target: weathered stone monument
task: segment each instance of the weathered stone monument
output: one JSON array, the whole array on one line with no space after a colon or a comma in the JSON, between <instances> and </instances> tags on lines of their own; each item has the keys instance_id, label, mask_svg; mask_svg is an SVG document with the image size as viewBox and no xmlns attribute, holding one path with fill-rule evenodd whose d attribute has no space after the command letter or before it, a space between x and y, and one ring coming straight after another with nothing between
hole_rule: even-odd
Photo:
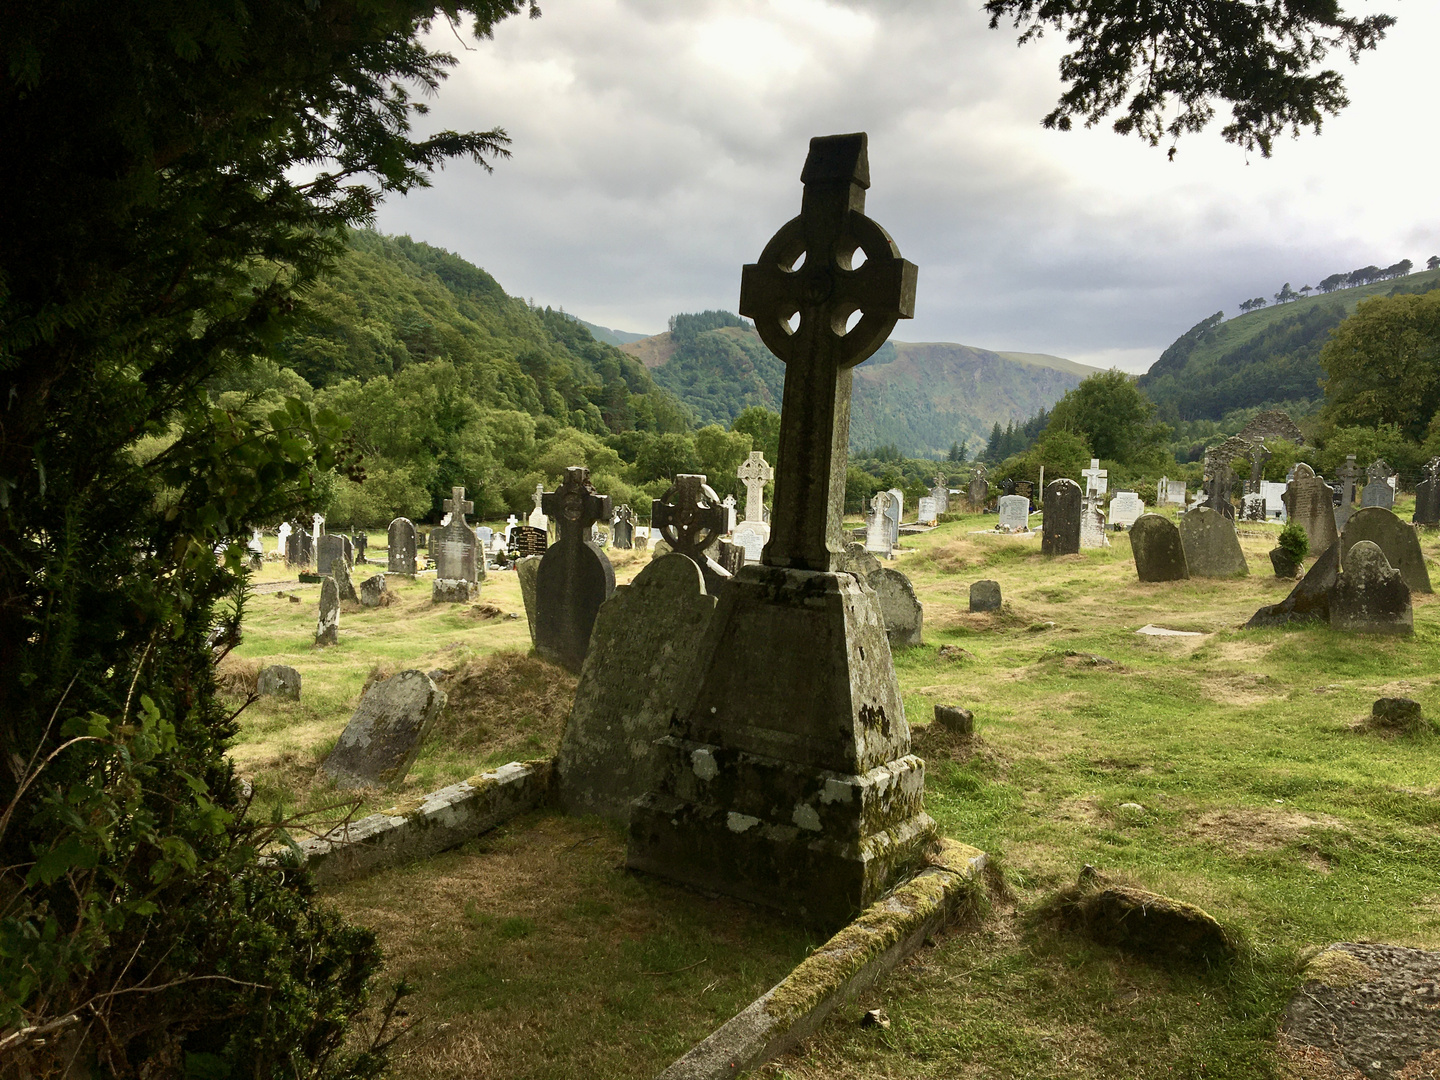
<instances>
[{"instance_id":1,"label":"weathered stone monument","mask_svg":"<svg viewBox=\"0 0 1440 1080\"><path fill-rule=\"evenodd\" d=\"M1050 482L1045 490L1042 508L1042 554L1053 556L1079 553L1080 548L1083 494L1079 485L1066 477Z\"/></svg>"},{"instance_id":2,"label":"weathered stone monument","mask_svg":"<svg viewBox=\"0 0 1440 1080\"><path fill-rule=\"evenodd\" d=\"M1080 548L1085 549L1097 549L1110 546L1106 534L1106 520L1104 512L1100 508L1100 496L1095 494L1084 496L1080 520Z\"/></svg>"},{"instance_id":3,"label":"weathered stone monument","mask_svg":"<svg viewBox=\"0 0 1440 1080\"><path fill-rule=\"evenodd\" d=\"M332 565L336 560L344 561L345 557L346 538L337 534L325 534L320 537L317 545L316 564L316 573L323 575L329 575L332 571Z\"/></svg>"},{"instance_id":4,"label":"weathered stone monument","mask_svg":"<svg viewBox=\"0 0 1440 1080\"><path fill-rule=\"evenodd\" d=\"M308 568L314 562L314 543L310 533L306 531L298 524L293 525L285 541L285 557L288 567Z\"/></svg>"},{"instance_id":5,"label":"weathered stone monument","mask_svg":"<svg viewBox=\"0 0 1440 1080\"><path fill-rule=\"evenodd\" d=\"M543 556L538 555L520 557L512 564L521 591L523 604L525 608L529 632L533 647L536 640L536 592L535 585L537 572Z\"/></svg>"},{"instance_id":6,"label":"weathered stone monument","mask_svg":"<svg viewBox=\"0 0 1440 1080\"><path fill-rule=\"evenodd\" d=\"M557 759L559 805L572 814L594 814L628 824L632 801L651 787L656 740L666 735L671 717L686 707L696 688L694 673L717 600L707 593L698 564L690 556L674 553L648 563L630 585L617 588L612 598L600 608Z\"/></svg>"},{"instance_id":7,"label":"weathered stone monument","mask_svg":"<svg viewBox=\"0 0 1440 1080\"><path fill-rule=\"evenodd\" d=\"M1181 515L1178 529L1189 574L1193 577L1228 578L1248 575L1248 564L1241 549L1234 523L1207 504L1195 508Z\"/></svg>"},{"instance_id":8,"label":"weathered stone monument","mask_svg":"<svg viewBox=\"0 0 1440 1080\"><path fill-rule=\"evenodd\" d=\"M732 532L732 541L744 549L746 563L759 563L764 547L770 536L770 525L765 521L764 492L765 485L773 479L774 473L760 451L752 451L736 472L738 477L744 484L746 489L744 519L736 524Z\"/></svg>"},{"instance_id":9,"label":"weathered stone monument","mask_svg":"<svg viewBox=\"0 0 1440 1080\"><path fill-rule=\"evenodd\" d=\"M1203 489L1206 497L1204 505L1232 522L1235 516L1235 510L1232 500L1235 479L1234 474L1228 463L1216 462L1210 465L1210 471L1204 476Z\"/></svg>"},{"instance_id":10,"label":"weathered stone monument","mask_svg":"<svg viewBox=\"0 0 1440 1080\"><path fill-rule=\"evenodd\" d=\"M984 612L1000 610L1003 602L1001 588L998 582L991 580L983 580L972 583L969 593L969 611L974 612Z\"/></svg>"},{"instance_id":11,"label":"weathered stone monument","mask_svg":"<svg viewBox=\"0 0 1440 1080\"><path fill-rule=\"evenodd\" d=\"M1383 551L1389 565L1400 573L1412 593L1430 594L1433 590L1415 528L1399 519L1393 512L1382 507L1367 507L1357 511L1350 517L1339 541L1342 569L1347 568L1349 555L1355 545L1363 541L1371 541Z\"/></svg>"},{"instance_id":12,"label":"weathered stone monument","mask_svg":"<svg viewBox=\"0 0 1440 1080\"><path fill-rule=\"evenodd\" d=\"M417 539L415 526L408 518L398 517L388 525L387 538L387 572L414 577L416 573Z\"/></svg>"},{"instance_id":13,"label":"weathered stone monument","mask_svg":"<svg viewBox=\"0 0 1440 1080\"><path fill-rule=\"evenodd\" d=\"M1399 570L1393 569L1379 546L1369 541L1360 541L1346 553L1343 566L1330 596L1330 625L1337 630L1360 633L1407 635L1413 633L1413 614L1410 591Z\"/></svg>"},{"instance_id":14,"label":"weathered stone monument","mask_svg":"<svg viewBox=\"0 0 1440 1080\"><path fill-rule=\"evenodd\" d=\"M971 479L967 489L967 499L971 512L980 512L984 510L988 502L989 493L988 480L988 471L984 463L976 463L973 469Z\"/></svg>"},{"instance_id":15,"label":"weathered stone monument","mask_svg":"<svg viewBox=\"0 0 1440 1080\"><path fill-rule=\"evenodd\" d=\"M634 546L634 539L636 519L635 511L628 504L623 504L616 509L614 520L612 524L612 546L619 550L632 550Z\"/></svg>"},{"instance_id":16,"label":"weathered stone monument","mask_svg":"<svg viewBox=\"0 0 1440 1080\"><path fill-rule=\"evenodd\" d=\"M384 606L387 601L388 594L386 574L376 574L362 581L359 591L359 603L365 607L377 607Z\"/></svg>"},{"instance_id":17,"label":"weathered stone monument","mask_svg":"<svg viewBox=\"0 0 1440 1080\"><path fill-rule=\"evenodd\" d=\"M598 609L615 590L614 570L601 549L588 539L593 522L611 517L611 497L598 494L590 483L588 468L570 467L557 491L544 493L542 507L546 515L557 522L560 537L546 550L536 575L535 649L542 657L578 673L583 663Z\"/></svg>"},{"instance_id":18,"label":"weathered stone monument","mask_svg":"<svg viewBox=\"0 0 1440 1080\"><path fill-rule=\"evenodd\" d=\"M900 526L903 516L904 499L903 493L896 488L892 488L882 494L888 495L889 503L884 512L885 523L892 547L899 547Z\"/></svg>"},{"instance_id":19,"label":"weathered stone monument","mask_svg":"<svg viewBox=\"0 0 1440 1080\"><path fill-rule=\"evenodd\" d=\"M338 633L340 596L334 579L329 576L322 578L318 609L317 625L315 635L315 645L320 646L332 646L338 644Z\"/></svg>"},{"instance_id":20,"label":"weathered stone monument","mask_svg":"<svg viewBox=\"0 0 1440 1080\"><path fill-rule=\"evenodd\" d=\"M935 500L931 495L919 498L917 505L917 524L928 526L933 526L937 524L938 513Z\"/></svg>"},{"instance_id":21,"label":"weathered stone monument","mask_svg":"<svg viewBox=\"0 0 1440 1080\"><path fill-rule=\"evenodd\" d=\"M717 596L723 583L729 580L729 573L708 556L707 552L724 531L727 513L716 493L706 483L706 476L702 474L682 474L676 476L672 485L662 498L652 503L652 528L658 528L672 550L693 560L702 572L709 596Z\"/></svg>"},{"instance_id":22,"label":"weathered stone monument","mask_svg":"<svg viewBox=\"0 0 1440 1080\"><path fill-rule=\"evenodd\" d=\"M948 480L942 474L938 474L933 478L929 496L934 500L937 515L949 512L949 491Z\"/></svg>"},{"instance_id":23,"label":"weathered stone monument","mask_svg":"<svg viewBox=\"0 0 1440 1080\"><path fill-rule=\"evenodd\" d=\"M341 787L396 786L403 781L418 753L426 733L443 708L446 698L427 675L417 670L407 670L369 686L336 745L321 767Z\"/></svg>"},{"instance_id":24,"label":"weathered stone monument","mask_svg":"<svg viewBox=\"0 0 1440 1080\"><path fill-rule=\"evenodd\" d=\"M1009 533L1030 532L1029 522L1030 503L1028 498L1018 495L1005 495L998 500L997 531Z\"/></svg>"},{"instance_id":25,"label":"weathered stone monument","mask_svg":"<svg viewBox=\"0 0 1440 1080\"><path fill-rule=\"evenodd\" d=\"M1361 491L1361 508L1378 507L1389 510L1393 508L1395 497L1395 489L1391 481L1396 473L1382 460L1378 459L1366 469L1367 483Z\"/></svg>"},{"instance_id":26,"label":"weathered stone monument","mask_svg":"<svg viewBox=\"0 0 1440 1080\"><path fill-rule=\"evenodd\" d=\"M1296 466L1294 477L1287 486L1285 504L1290 520L1300 525L1307 535L1310 552L1317 555L1327 550L1338 539L1331 487L1317 476L1308 464L1301 463Z\"/></svg>"},{"instance_id":27,"label":"weathered stone monument","mask_svg":"<svg viewBox=\"0 0 1440 1080\"><path fill-rule=\"evenodd\" d=\"M1091 459L1089 468L1081 471L1081 476L1085 479L1086 483L1084 494L1094 496L1105 495L1108 490L1108 470L1100 468L1100 463L1098 459Z\"/></svg>"},{"instance_id":28,"label":"weathered stone monument","mask_svg":"<svg viewBox=\"0 0 1440 1080\"><path fill-rule=\"evenodd\" d=\"M353 582L350 570L350 565L345 558L339 557L332 561L329 575L335 581L340 600L344 602L356 603L359 598Z\"/></svg>"},{"instance_id":29,"label":"weathered stone monument","mask_svg":"<svg viewBox=\"0 0 1440 1080\"><path fill-rule=\"evenodd\" d=\"M918 646L923 643L923 608L908 577L898 570L888 567L880 567L865 579L876 595L887 637L892 648Z\"/></svg>"},{"instance_id":30,"label":"weathered stone monument","mask_svg":"<svg viewBox=\"0 0 1440 1080\"><path fill-rule=\"evenodd\" d=\"M922 859L935 827L922 808L923 762L910 754L909 731L875 593L846 571L842 519L852 368L881 346L898 318L912 316L916 272L881 228L862 214L868 171L863 134L814 139L804 171L802 213L776 233L756 264L745 267L739 308L786 369L771 536L760 565L744 567L723 592L701 655L697 693L657 745L656 785L634 804L629 831L628 866L794 913L815 925L834 927L883 894ZM856 247L865 252L864 265L851 269ZM847 333L845 317L858 310L861 317Z\"/></svg>"},{"instance_id":31,"label":"weathered stone monument","mask_svg":"<svg viewBox=\"0 0 1440 1080\"><path fill-rule=\"evenodd\" d=\"M871 499L866 529L865 550L875 555L890 558L892 554L892 543L886 515L891 503L887 492L877 492Z\"/></svg>"},{"instance_id":32,"label":"weathered stone monument","mask_svg":"<svg viewBox=\"0 0 1440 1080\"><path fill-rule=\"evenodd\" d=\"M455 485L452 489L452 497L442 503L448 514L448 523L431 532L435 545L436 577L438 582L463 581L474 584L484 578L483 558L479 554L478 538L464 516L473 510L473 502L465 498L465 487Z\"/></svg>"},{"instance_id":33,"label":"weathered stone monument","mask_svg":"<svg viewBox=\"0 0 1440 1080\"><path fill-rule=\"evenodd\" d=\"M543 483L537 483L533 498L534 502L533 508L527 519L527 525L548 532L549 526L549 519L543 507L543 502L546 494Z\"/></svg>"},{"instance_id":34,"label":"weathered stone monument","mask_svg":"<svg viewBox=\"0 0 1440 1080\"><path fill-rule=\"evenodd\" d=\"M517 525L511 530L510 549L515 558L523 558L543 555L548 548L548 534L544 528L527 525Z\"/></svg>"},{"instance_id":35,"label":"weathered stone monument","mask_svg":"<svg viewBox=\"0 0 1440 1080\"><path fill-rule=\"evenodd\" d=\"M1138 578L1142 582L1163 582L1188 579L1190 575L1180 531L1169 519L1157 514L1144 514L1132 525L1129 535Z\"/></svg>"},{"instance_id":36,"label":"weathered stone monument","mask_svg":"<svg viewBox=\"0 0 1440 1080\"><path fill-rule=\"evenodd\" d=\"M301 697L302 679L300 673L293 667L275 664L263 668L258 675L256 685L256 694L260 697L272 696L285 697L297 700Z\"/></svg>"},{"instance_id":37,"label":"weathered stone monument","mask_svg":"<svg viewBox=\"0 0 1440 1080\"><path fill-rule=\"evenodd\" d=\"M1112 498L1109 505L1108 522L1113 527L1130 528L1145 512L1145 504L1136 492L1122 491L1116 493Z\"/></svg>"},{"instance_id":38,"label":"weathered stone monument","mask_svg":"<svg viewBox=\"0 0 1440 1080\"><path fill-rule=\"evenodd\" d=\"M1339 482L1339 503L1333 508L1336 530L1343 530L1355 508L1356 494L1356 482L1360 474L1356 464L1356 455L1347 455L1345 463L1336 471Z\"/></svg>"},{"instance_id":39,"label":"weathered stone monument","mask_svg":"<svg viewBox=\"0 0 1440 1080\"><path fill-rule=\"evenodd\" d=\"M1416 525L1433 526L1440 524L1440 458L1433 458L1423 469L1423 479L1416 485L1415 500L1415 508L1412 519Z\"/></svg>"}]
</instances>

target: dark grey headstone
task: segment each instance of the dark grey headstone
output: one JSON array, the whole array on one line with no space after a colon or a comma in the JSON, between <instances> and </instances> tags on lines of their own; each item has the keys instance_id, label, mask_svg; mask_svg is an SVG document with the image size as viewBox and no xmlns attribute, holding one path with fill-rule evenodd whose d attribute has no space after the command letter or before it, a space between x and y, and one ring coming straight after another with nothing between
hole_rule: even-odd
<instances>
[{"instance_id":1,"label":"dark grey headstone","mask_svg":"<svg viewBox=\"0 0 1440 1080\"><path fill-rule=\"evenodd\" d=\"M1081 517L1083 506L1083 492L1076 482L1067 478L1052 481L1045 489L1042 513L1042 554L1054 556L1079 553L1080 548Z\"/></svg>"},{"instance_id":2,"label":"dark grey headstone","mask_svg":"<svg viewBox=\"0 0 1440 1080\"><path fill-rule=\"evenodd\" d=\"M387 572L414 576L416 572L417 548L417 538L415 526L409 519L402 517L393 520L388 527L388 545Z\"/></svg>"},{"instance_id":3,"label":"dark grey headstone","mask_svg":"<svg viewBox=\"0 0 1440 1080\"><path fill-rule=\"evenodd\" d=\"M594 521L610 519L611 511L610 497L597 494L589 480L589 469L571 466L557 491L544 493L543 510L559 529L558 541L546 550L536 575L536 650L539 655L577 673L581 670L598 610L615 589L613 568L601 549L588 538Z\"/></svg>"},{"instance_id":4,"label":"dark grey headstone","mask_svg":"<svg viewBox=\"0 0 1440 1080\"><path fill-rule=\"evenodd\" d=\"M1440 478L1428 477L1416 486L1413 520L1415 524L1431 526L1440 524Z\"/></svg>"},{"instance_id":5,"label":"dark grey headstone","mask_svg":"<svg viewBox=\"0 0 1440 1080\"><path fill-rule=\"evenodd\" d=\"M1130 541L1138 578L1142 582L1163 582L1188 579L1190 575L1180 532L1174 523L1162 515L1148 513L1140 516L1130 529Z\"/></svg>"},{"instance_id":6,"label":"dark grey headstone","mask_svg":"<svg viewBox=\"0 0 1440 1080\"><path fill-rule=\"evenodd\" d=\"M395 786L403 781L418 753L426 733L444 706L446 696L424 672L407 669L388 679L374 683L366 691L335 747L321 767L340 787Z\"/></svg>"},{"instance_id":7,"label":"dark grey headstone","mask_svg":"<svg viewBox=\"0 0 1440 1080\"><path fill-rule=\"evenodd\" d=\"M525 609L533 648L536 640L536 578L542 555L532 555L517 559L513 565L522 594L522 599Z\"/></svg>"},{"instance_id":8,"label":"dark grey headstone","mask_svg":"<svg viewBox=\"0 0 1440 1080\"><path fill-rule=\"evenodd\" d=\"M1327 550L1338 538L1335 516L1333 490L1307 465L1302 463L1296 467L1295 478L1288 483L1284 499L1289 519L1300 525L1307 535L1310 552L1318 555Z\"/></svg>"},{"instance_id":9,"label":"dark grey headstone","mask_svg":"<svg viewBox=\"0 0 1440 1080\"><path fill-rule=\"evenodd\" d=\"M338 644L338 631L340 598L337 585L333 577L324 577L321 581L321 586L315 642L316 646L330 646Z\"/></svg>"},{"instance_id":10,"label":"dark grey headstone","mask_svg":"<svg viewBox=\"0 0 1440 1080\"><path fill-rule=\"evenodd\" d=\"M286 697L298 700L301 694L302 680L300 673L294 668L286 665L269 665L261 670L257 678L256 692L259 697L273 696Z\"/></svg>"},{"instance_id":11,"label":"dark grey headstone","mask_svg":"<svg viewBox=\"0 0 1440 1080\"><path fill-rule=\"evenodd\" d=\"M364 580L361 584L359 591L359 603L365 607L378 607L384 604L387 591L387 582L385 574L376 574Z\"/></svg>"},{"instance_id":12,"label":"dark grey headstone","mask_svg":"<svg viewBox=\"0 0 1440 1080\"><path fill-rule=\"evenodd\" d=\"M358 602L358 596L351 577L350 568L343 555L332 560L329 576L335 580L341 602Z\"/></svg>"},{"instance_id":13,"label":"dark grey headstone","mask_svg":"<svg viewBox=\"0 0 1440 1080\"><path fill-rule=\"evenodd\" d=\"M701 569L708 594L715 596L731 573L715 561L710 554L716 541L725 532L728 521L728 510L707 483L704 474L680 474L662 497L652 503L651 512L652 529L658 529L672 550L693 559Z\"/></svg>"},{"instance_id":14,"label":"dark grey headstone","mask_svg":"<svg viewBox=\"0 0 1440 1080\"><path fill-rule=\"evenodd\" d=\"M671 716L685 707L696 688L697 657L715 609L715 598L707 594L697 562L677 553L648 563L629 586L620 586L599 611L579 680L574 705L563 735L557 761L559 800L567 813L599 815L621 823L629 822L631 801L650 787L654 741L667 733Z\"/></svg>"},{"instance_id":15,"label":"dark grey headstone","mask_svg":"<svg viewBox=\"0 0 1440 1080\"><path fill-rule=\"evenodd\" d=\"M974 721L972 712L962 707L949 705L936 704L933 711L934 721L945 729L958 734L973 734L974 728Z\"/></svg>"},{"instance_id":16,"label":"dark grey headstone","mask_svg":"<svg viewBox=\"0 0 1440 1080\"><path fill-rule=\"evenodd\" d=\"M883 566L867 578L867 583L876 593L887 636L892 649L922 645L923 609L907 576L895 569Z\"/></svg>"},{"instance_id":17,"label":"dark grey headstone","mask_svg":"<svg viewBox=\"0 0 1440 1080\"><path fill-rule=\"evenodd\" d=\"M1433 590L1415 528L1399 519L1392 511L1381 507L1367 507L1354 512L1347 522L1340 541L1342 570L1348 565L1348 552L1360 541L1372 541L1383 551L1389 564L1400 572L1411 592L1430 594Z\"/></svg>"},{"instance_id":18,"label":"dark grey headstone","mask_svg":"<svg viewBox=\"0 0 1440 1080\"><path fill-rule=\"evenodd\" d=\"M983 580L972 583L969 593L969 611L974 612L984 612L1000 610L1003 604L1001 585L995 580Z\"/></svg>"},{"instance_id":19,"label":"dark grey headstone","mask_svg":"<svg viewBox=\"0 0 1440 1080\"><path fill-rule=\"evenodd\" d=\"M1233 521L1208 506L1200 506L1181 515L1178 529L1188 571L1191 577L1228 578L1248 575L1248 565L1241 549Z\"/></svg>"},{"instance_id":20,"label":"dark grey headstone","mask_svg":"<svg viewBox=\"0 0 1440 1080\"><path fill-rule=\"evenodd\" d=\"M363 565L367 563L366 554L368 547L368 534L364 532L359 532L351 535L350 539L352 543L353 558L352 565Z\"/></svg>"},{"instance_id":21,"label":"dark grey headstone","mask_svg":"<svg viewBox=\"0 0 1440 1080\"><path fill-rule=\"evenodd\" d=\"M1291 622L1328 621L1330 613L1330 600L1339 570L1339 544L1332 544L1316 561L1283 602L1261 608L1246 624L1246 628L1253 628L1284 625Z\"/></svg>"},{"instance_id":22,"label":"dark grey headstone","mask_svg":"<svg viewBox=\"0 0 1440 1080\"><path fill-rule=\"evenodd\" d=\"M1359 541L1347 554L1330 599L1330 624L1334 629L1359 633L1407 635L1413 633L1413 614L1410 591L1399 571L1391 567L1381 548L1370 541Z\"/></svg>"},{"instance_id":23,"label":"dark grey headstone","mask_svg":"<svg viewBox=\"0 0 1440 1080\"><path fill-rule=\"evenodd\" d=\"M317 547L316 564L316 572L322 575L331 574L332 564L337 560L344 561L346 538L338 534L324 534L319 539Z\"/></svg>"}]
</instances>

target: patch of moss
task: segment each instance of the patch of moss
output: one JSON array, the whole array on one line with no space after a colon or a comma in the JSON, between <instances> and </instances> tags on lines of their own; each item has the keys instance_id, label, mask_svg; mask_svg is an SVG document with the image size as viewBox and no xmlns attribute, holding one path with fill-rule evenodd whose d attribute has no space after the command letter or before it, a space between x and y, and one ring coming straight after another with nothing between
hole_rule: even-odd
<instances>
[{"instance_id":1,"label":"patch of moss","mask_svg":"<svg viewBox=\"0 0 1440 1080\"><path fill-rule=\"evenodd\" d=\"M1315 982L1333 988L1340 988L1359 984L1375 978L1377 972L1343 949L1331 948L1319 954L1306 965L1304 976L1306 982Z\"/></svg>"}]
</instances>

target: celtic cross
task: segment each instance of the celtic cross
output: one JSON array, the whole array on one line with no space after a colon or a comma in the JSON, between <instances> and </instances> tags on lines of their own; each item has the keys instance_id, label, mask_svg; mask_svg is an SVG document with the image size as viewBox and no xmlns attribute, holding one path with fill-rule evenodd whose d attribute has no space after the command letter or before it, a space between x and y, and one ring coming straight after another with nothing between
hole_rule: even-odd
<instances>
[{"instance_id":1,"label":"celtic cross","mask_svg":"<svg viewBox=\"0 0 1440 1080\"><path fill-rule=\"evenodd\" d=\"M752 451L737 471L737 477L744 483L746 491L745 522L763 522L763 492L765 484L774 478L774 472L760 451Z\"/></svg>"},{"instance_id":2,"label":"celtic cross","mask_svg":"<svg viewBox=\"0 0 1440 1080\"><path fill-rule=\"evenodd\" d=\"M887 232L863 213L869 178L865 133L813 138L802 174L802 211L771 238L757 263L744 266L739 311L754 320L759 337L786 366L771 538L762 555L764 564L828 572L845 546L840 526L845 489L852 369L882 346L898 319L913 317L917 269L903 258ZM864 251L864 264L854 266L855 251Z\"/></svg>"},{"instance_id":3,"label":"celtic cross","mask_svg":"<svg viewBox=\"0 0 1440 1080\"><path fill-rule=\"evenodd\" d=\"M652 525L659 529L674 551L699 561L705 557L704 552L726 529L728 514L715 493L706 483L707 476L701 474L679 474L663 497L652 504Z\"/></svg>"},{"instance_id":4,"label":"celtic cross","mask_svg":"<svg viewBox=\"0 0 1440 1080\"><path fill-rule=\"evenodd\" d=\"M563 481L554 492L545 492L540 488L541 499L539 508L551 519L558 521L559 543L579 544L588 540L591 526L598 520L611 521L612 507L610 496L598 494L590 483L588 467L568 467Z\"/></svg>"},{"instance_id":5,"label":"celtic cross","mask_svg":"<svg viewBox=\"0 0 1440 1080\"><path fill-rule=\"evenodd\" d=\"M466 525L465 514L474 510L473 502L465 499L465 487L456 485L452 490L452 498L443 501L443 508L452 515L451 524L462 526Z\"/></svg>"}]
</instances>

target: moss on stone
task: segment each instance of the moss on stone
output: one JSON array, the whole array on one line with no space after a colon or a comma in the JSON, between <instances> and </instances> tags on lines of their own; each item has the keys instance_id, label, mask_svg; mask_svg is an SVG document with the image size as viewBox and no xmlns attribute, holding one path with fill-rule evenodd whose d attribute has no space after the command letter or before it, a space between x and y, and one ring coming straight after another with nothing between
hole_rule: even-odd
<instances>
[{"instance_id":1,"label":"moss on stone","mask_svg":"<svg viewBox=\"0 0 1440 1080\"><path fill-rule=\"evenodd\" d=\"M1343 949L1330 948L1315 957L1305 966L1304 975L1305 982L1315 982L1333 988L1340 988L1359 984L1377 978L1377 972Z\"/></svg>"}]
</instances>

